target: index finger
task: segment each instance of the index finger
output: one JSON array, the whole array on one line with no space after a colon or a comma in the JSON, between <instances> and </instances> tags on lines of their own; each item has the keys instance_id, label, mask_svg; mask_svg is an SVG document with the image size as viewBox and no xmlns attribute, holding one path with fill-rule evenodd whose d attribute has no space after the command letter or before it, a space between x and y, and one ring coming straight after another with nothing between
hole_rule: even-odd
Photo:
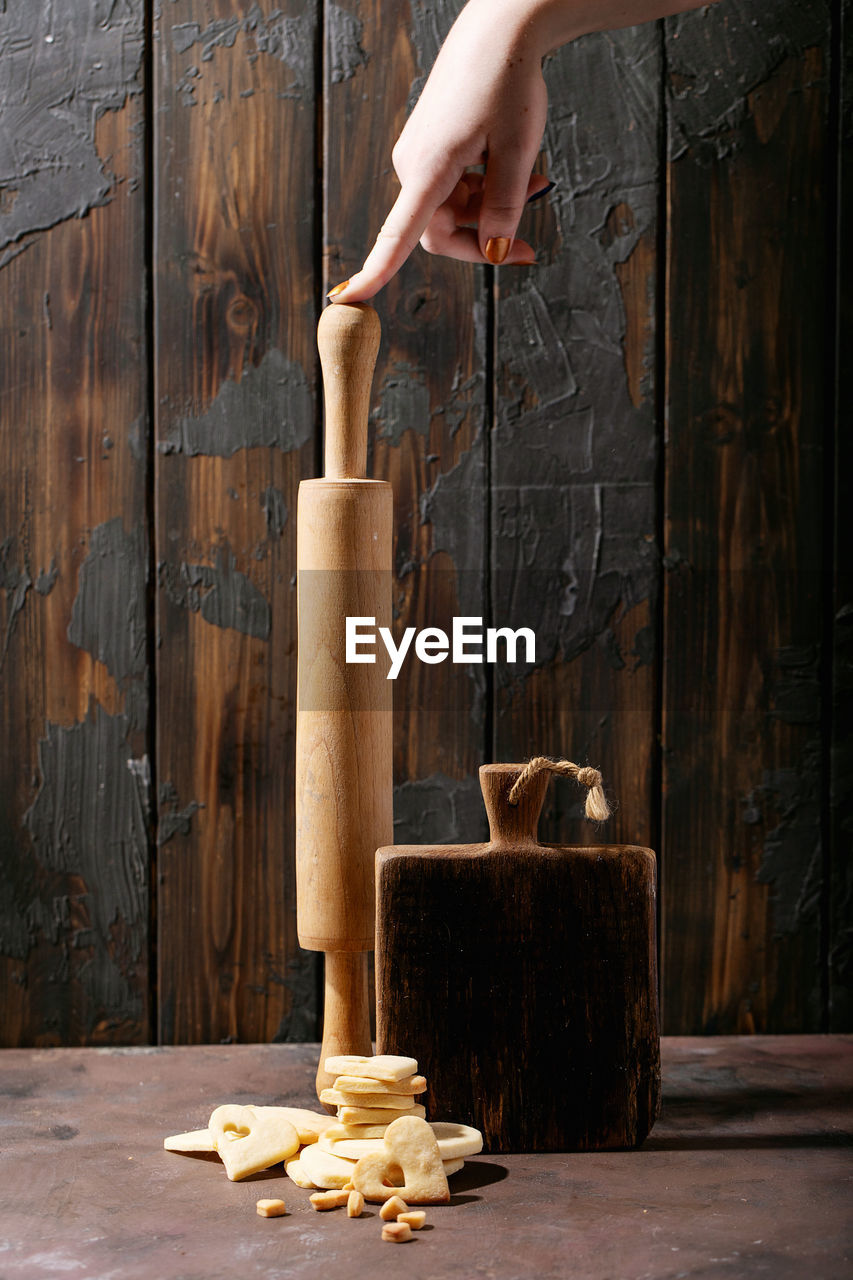
<instances>
[{"instance_id":1,"label":"index finger","mask_svg":"<svg viewBox=\"0 0 853 1280\"><path fill-rule=\"evenodd\" d=\"M456 176L441 174L428 184L406 182L379 232L375 243L360 270L346 281L332 289L327 296L337 302L352 302L365 300L374 296L398 271L416 246L435 211L449 197L456 185Z\"/></svg>"}]
</instances>

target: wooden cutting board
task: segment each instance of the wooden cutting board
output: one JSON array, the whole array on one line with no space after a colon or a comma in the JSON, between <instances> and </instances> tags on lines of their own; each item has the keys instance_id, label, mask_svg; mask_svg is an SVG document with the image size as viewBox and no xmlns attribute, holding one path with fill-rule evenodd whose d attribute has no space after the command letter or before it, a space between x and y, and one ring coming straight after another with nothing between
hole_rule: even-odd
<instances>
[{"instance_id":1,"label":"wooden cutting board","mask_svg":"<svg viewBox=\"0 0 853 1280\"><path fill-rule=\"evenodd\" d=\"M538 844L535 833L549 775L537 774L515 807L507 799L522 766L486 765L479 772L490 824L490 842L474 846L388 846L377 851L377 1052L414 1055L428 1082L427 1105L430 1118L450 1117L481 1128L488 1152L594 1150L636 1147L645 1139L660 1109L660 1065L655 936L656 863L652 851L634 846L573 847Z\"/></svg>"}]
</instances>

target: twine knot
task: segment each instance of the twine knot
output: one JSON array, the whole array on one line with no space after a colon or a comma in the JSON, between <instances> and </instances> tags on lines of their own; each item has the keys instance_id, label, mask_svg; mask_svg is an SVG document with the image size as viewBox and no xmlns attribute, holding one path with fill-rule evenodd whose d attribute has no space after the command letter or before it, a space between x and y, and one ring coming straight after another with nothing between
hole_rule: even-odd
<instances>
[{"instance_id":1,"label":"twine knot","mask_svg":"<svg viewBox=\"0 0 853 1280\"><path fill-rule=\"evenodd\" d=\"M588 789L585 805L585 813L587 818L594 821L605 821L610 815L610 809L604 794L602 776L598 769L588 766L580 766L568 760L554 760L544 757L535 757L530 760L520 773L509 793L508 799L510 804L516 805L521 794L533 776L545 770L564 776L572 777Z\"/></svg>"}]
</instances>

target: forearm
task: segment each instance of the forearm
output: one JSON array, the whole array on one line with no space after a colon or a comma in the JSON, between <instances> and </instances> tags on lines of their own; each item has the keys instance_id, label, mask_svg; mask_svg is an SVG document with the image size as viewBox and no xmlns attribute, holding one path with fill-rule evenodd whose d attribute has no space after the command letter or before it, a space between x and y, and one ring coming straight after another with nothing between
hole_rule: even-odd
<instances>
[{"instance_id":1,"label":"forearm","mask_svg":"<svg viewBox=\"0 0 853 1280\"><path fill-rule=\"evenodd\" d=\"M629 27L705 6L715 0L469 0L459 20L478 24L501 25L517 34L520 42L540 57L583 35L596 31Z\"/></svg>"}]
</instances>

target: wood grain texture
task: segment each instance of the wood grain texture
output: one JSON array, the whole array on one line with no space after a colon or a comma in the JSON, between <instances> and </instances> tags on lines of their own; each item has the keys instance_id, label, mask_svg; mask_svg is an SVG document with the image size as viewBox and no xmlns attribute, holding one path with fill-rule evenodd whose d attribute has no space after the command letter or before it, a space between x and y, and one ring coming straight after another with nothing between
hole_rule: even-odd
<instances>
[{"instance_id":1,"label":"wood grain texture","mask_svg":"<svg viewBox=\"0 0 853 1280\"><path fill-rule=\"evenodd\" d=\"M56 8L4 6L0 19L0 95L6 135L15 142L4 154L0 194L0 598L0 1034L2 1045L141 1043L148 1038L148 855L145 451L144 216L142 122L142 5L134 2L99 18L83 0Z\"/></svg>"},{"instance_id":2,"label":"wood grain texture","mask_svg":"<svg viewBox=\"0 0 853 1280\"><path fill-rule=\"evenodd\" d=\"M316 963L297 949L293 860L293 765L295 705L295 511L297 482L312 469L316 420L314 218L316 25L314 11L294 2L263 14L252 4L180 0L162 7L155 34L156 312L158 640L159 928L160 1036L166 1041L262 1040L312 1037L316 1024Z\"/></svg>"},{"instance_id":3,"label":"wood grain texture","mask_svg":"<svg viewBox=\"0 0 853 1280\"><path fill-rule=\"evenodd\" d=\"M663 1026L699 1032L817 1029L822 1025L820 923L823 883L821 814L826 748L822 733L821 646L824 565L822 453L829 405L825 374L829 282L824 208L830 159L826 141L828 15L824 7L790 3L769 14L759 5L746 5L733 23L711 10L670 22L667 41L671 89L667 314L666 599L664 714ZM733 49L741 52L737 73L728 61Z\"/></svg>"},{"instance_id":4,"label":"wood grain texture","mask_svg":"<svg viewBox=\"0 0 853 1280\"><path fill-rule=\"evenodd\" d=\"M532 626L537 635L537 669L505 668L497 672L494 759L521 759L541 753L567 757L600 767L616 811L606 830L609 839L649 845L655 825L657 618L655 356L660 35L653 23L634 30L585 37L556 54L545 71L551 97L542 166L558 187L522 224L521 233L538 248L538 265L529 269L502 269L497 276L496 421L492 447L492 592L496 619L502 624ZM549 840L580 842L594 838L584 827L576 798L553 788L542 827Z\"/></svg>"},{"instance_id":5,"label":"wood grain texture","mask_svg":"<svg viewBox=\"0 0 853 1280\"><path fill-rule=\"evenodd\" d=\"M398 846L377 852L377 1052L414 1055L428 1082L426 1102L431 1117L450 1117L481 1129L488 1152L597 1150L639 1146L647 1136L661 1106L655 931L655 859L650 850L632 846L571 847L536 843L536 825L550 774L537 774L515 807L507 799L520 769L492 764L479 771L490 822L490 843L464 846Z\"/></svg>"},{"instance_id":6,"label":"wood grain texture","mask_svg":"<svg viewBox=\"0 0 853 1280\"><path fill-rule=\"evenodd\" d=\"M484 615L486 476L485 470L486 330L483 272L466 264L428 257L419 247L399 274L375 300L382 322L383 339L374 386L371 449L372 475L390 481L394 491L394 632L397 642L405 626L437 626L449 632L454 614ZM326 6L324 193L326 289L348 277L360 266L399 190L390 163L391 149L405 120L407 104L418 91L461 2L400 6L392 12L382 0L346 0ZM484 739L485 681L482 670L445 663L434 667L409 659L395 682L395 814L397 839L416 839L423 824L433 838L473 838L468 821L481 822L475 800L476 769L487 754Z\"/></svg>"}]
</instances>

